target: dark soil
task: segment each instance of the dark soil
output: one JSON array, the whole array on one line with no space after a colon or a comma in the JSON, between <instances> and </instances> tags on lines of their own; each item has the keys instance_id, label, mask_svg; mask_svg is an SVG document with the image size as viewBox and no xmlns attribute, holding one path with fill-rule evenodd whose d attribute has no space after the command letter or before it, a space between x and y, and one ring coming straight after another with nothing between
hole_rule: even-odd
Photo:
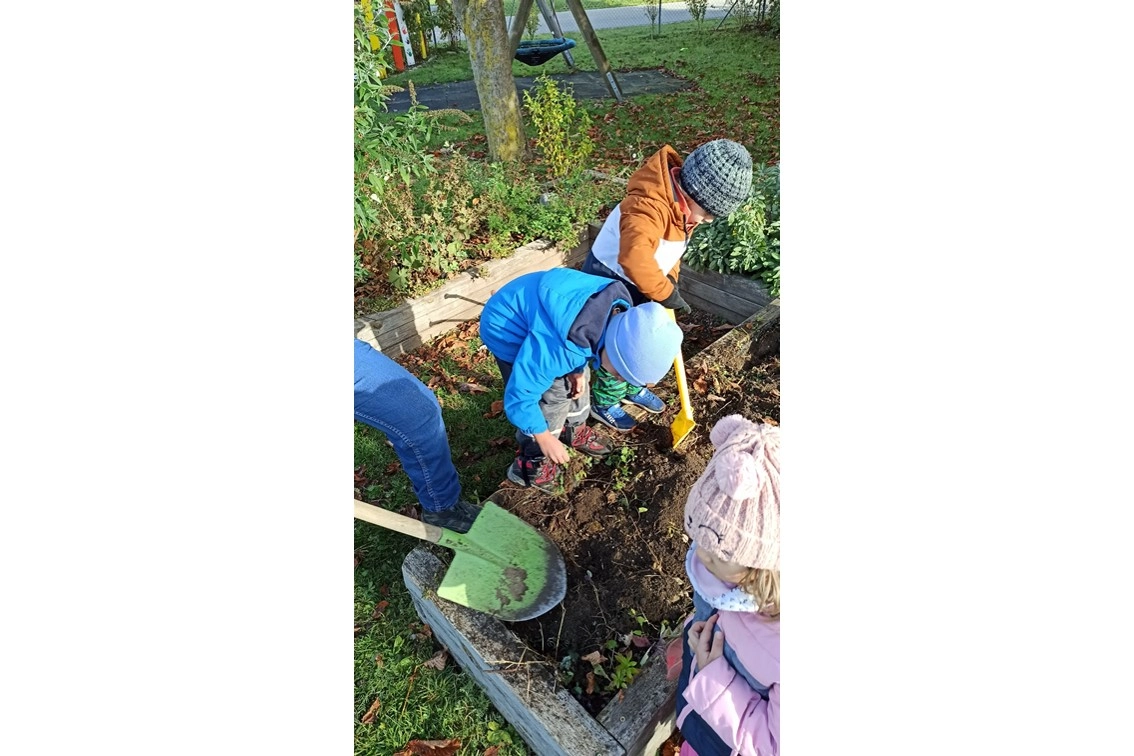
<instances>
[{"instance_id":1,"label":"dark soil","mask_svg":"<svg viewBox=\"0 0 1134 756\"><path fill-rule=\"evenodd\" d=\"M682 526L686 497L713 453L708 433L719 418L735 412L753 420L779 424L779 345L777 324L756 344L728 347L732 327L711 314L696 310L677 319L685 334L682 347L696 428L673 450L670 424L681 409L673 371L653 390L667 402L667 410L657 417L635 412L643 422L632 432L620 435L593 421L589 423L614 442L615 453L599 462L572 454L565 493L555 496L516 486L504 479L497 490L499 504L544 531L563 553L567 569L568 591L562 604L539 618L509 625L537 656L558 670L559 679L587 710L596 715L619 690L611 681L620 655L642 665L646 654L662 653L658 642L671 637L691 610L691 594L683 565L689 542ZM483 363L491 358L482 349L467 357L467 342L478 334L477 322L471 321L429 345L397 359L412 372L420 375L423 363L441 363L443 356L462 365L452 377L439 373L428 382L472 380L490 387L499 382L483 374ZM596 652L603 656L598 668L585 658ZM510 434L500 439L507 446Z\"/></svg>"},{"instance_id":2,"label":"dark soil","mask_svg":"<svg viewBox=\"0 0 1134 756\"><path fill-rule=\"evenodd\" d=\"M599 650L607 660L602 671L612 673L616 652L640 660L652 644L679 627L693 606L683 565L689 542L682 526L686 497L713 453L709 432L719 418L736 412L754 421L779 423L779 370L778 325L773 355L747 355L741 369L730 375L727 371L690 367L689 356L724 334L696 324L688 329L684 349L693 415L698 426L673 450L670 426L680 407L673 373L654 390L670 405L661 416L650 416L629 434L617 434L615 456L589 465L578 459L571 461L567 493L555 497L505 483L500 493L501 505L543 530L561 549L567 566L568 592L561 606L537 619L511 625L519 638L559 667L561 681L591 713L597 714L616 692L603 677L586 677L595 668L580 658ZM619 462L614 457L620 453L629 457Z\"/></svg>"}]
</instances>

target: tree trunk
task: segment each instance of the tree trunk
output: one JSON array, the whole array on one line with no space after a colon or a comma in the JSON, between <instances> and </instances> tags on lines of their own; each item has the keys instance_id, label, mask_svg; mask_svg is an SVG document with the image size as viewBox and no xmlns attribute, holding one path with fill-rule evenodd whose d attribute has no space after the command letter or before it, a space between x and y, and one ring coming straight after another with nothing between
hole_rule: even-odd
<instances>
[{"instance_id":1,"label":"tree trunk","mask_svg":"<svg viewBox=\"0 0 1134 756\"><path fill-rule=\"evenodd\" d=\"M453 9L460 21L466 38L481 110L485 125L490 156L493 161L519 162L525 158L525 140L519 100L511 68L510 41L503 11L502 0L452 0Z\"/></svg>"}]
</instances>

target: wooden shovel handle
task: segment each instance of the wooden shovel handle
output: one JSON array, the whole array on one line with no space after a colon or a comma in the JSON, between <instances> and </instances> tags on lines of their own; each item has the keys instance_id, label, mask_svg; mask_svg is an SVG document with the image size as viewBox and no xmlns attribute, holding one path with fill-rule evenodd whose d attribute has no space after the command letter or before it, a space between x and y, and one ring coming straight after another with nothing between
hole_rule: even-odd
<instances>
[{"instance_id":1,"label":"wooden shovel handle","mask_svg":"<svg viewBox=\"0 0 1134 756\"><path fill-rule=\"evenodd\" d=\"M356 499L354 503L354 518L414 537L435 543L439 542L444 532L441 528L407 517L361 501Z\"/></svg>"}]
</instances>

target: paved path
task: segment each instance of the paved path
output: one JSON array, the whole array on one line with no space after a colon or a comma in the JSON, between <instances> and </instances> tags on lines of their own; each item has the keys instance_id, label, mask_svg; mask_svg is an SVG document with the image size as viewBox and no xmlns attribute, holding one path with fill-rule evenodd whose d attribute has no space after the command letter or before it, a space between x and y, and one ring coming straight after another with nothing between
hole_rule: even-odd
<instances>
[{"instance_id":1,"label":"paved path","mask_svg":"<svg viewBox=\"0 0 1134 756\"><path fill-rule=\"evenodd\" d=\"M644 5L602 9L587 9L587 14L593 28L600 29L634 26L648 26L651 22ZM662 2L659 17L662 25L675 22L693 20L684 2ZM712 29L725 16L732 4L731 0L710 0L706 13L704 23L706 29ZM570 10L557 11L558 22L563 32L578 32L578 27ZM540 18L537 34L546 34L551 33L537 5L533 2L532 13ZM505 21L511 29L512 17L508 16ZM710 26L711 19L719 19Z\"/></svg>"},{"instance_id":2,"label":"paved path","mask_svg":"<svg viewBox=\"0 0 1134 756\"><path fill-rule=\"evenodd\" d=\"M474 81L465 81L419 87L415 88L418 102L431 109L454 108L465 110L480 110L480 105ZM616 76L620 88L626 97L642 94L678 91L690 86L690 82L649 69L648 71L617 72ZM610 97L602 78L596 71L580 71L574 74L555 74L550 78L571 84L574 96L579 99L601 99ZM389 112L405 112L411 106L407 91L392 94L387 103ZM529 89L534 85L534 77L516 77L517 92Z\"/></svg>"},{"instance_id":3,"label":"paved path","mask_svg":"<svg viewBox=\"0 0 1134 756\"><path fill-rule=\"evenodd\" d=\"M651 22L644 5L599 9L588 9L587 14L593 28L598 29L640 26L648 26ZM660 18L662 25L683 21L692 20L686 5L682 2L665 2L661 3ZM710 0L705 14L704 29L710 30L720 23L719 19L727 15L732 5L732 0ZM570 10L563 10L556 13L562 32L578 32L578 27ZM533 2L531 12L540 19L536 34L551 34L537 3ZM435 38L439 44L444 44L440 29L435 29ZM511 28L513 16L506 16L506 25Z\"/></svg>"}]
</instances>

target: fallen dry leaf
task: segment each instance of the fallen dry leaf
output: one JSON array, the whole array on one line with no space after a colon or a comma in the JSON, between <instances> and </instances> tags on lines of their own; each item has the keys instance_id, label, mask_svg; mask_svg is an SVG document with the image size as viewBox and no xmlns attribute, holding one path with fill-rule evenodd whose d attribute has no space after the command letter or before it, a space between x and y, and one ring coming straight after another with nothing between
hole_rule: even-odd
<instances>
[{"instance_id":1,"label":"fallen dry leaf","mask_svg":"<svg viewBox=\"0 0 1134 756\"><path fill-rule=\"evenodd\" d=\"M386 475L392 475L400 471L401 466L399 461L395 461L390 463L386 466L385 471Z\"/></svg>"},{"instance_id":2,"label":"fallen dry leaf","mask_svg":"<svg viewBox=\"0 0 1134 756\"><path fill-rule=\"evenodd\" d=\"M692 382L693 387L699 394L704 395L708 392L708 385L706 380L703 376L696 379Z\"/></svg>"},{"instance_id":3,"label":"fallen dry leaf","mask_svg":"<svg viewBox=\"0 0 1134 756\"><path fill-rule=\"evenodd\" d=\"M371 619L376 620L381 618L383 614L385 609L389 606L389 602L386 600L381 600L375 607L373 611Z\"/></svg>"},{"instance_id":4,"label":"fallen dry leaf","mask_svg":"<svg viewBox=\"0 0 1134 756\"><path fill-rule=\"evenodd\" d=\"M457 385L457 390L462 393L469 393L474 394L485 393L489 392L487 388L478 384L470 382L463 382Z\"/></svg>"},{"instance_id":5,"label":"fallen dry leaf","mask_svg":"<svg viewBox=\"0 0 1134 756\"><path fill-rule=\"evenodd\" d=\"M499 448L511 445L515 440L511 437L499 437L492 439L488 442L490 446Z\"/></svg>"},{"instance_id":6,"label":"fallen dry leaf","mask_svg":"<svg viewBox=\"0 0 1134 756\"><path fill-rule=\"evenodd\" d=\"M593 672L586 672L586 686L585 691L587 695L593 694L595 687L595 676Z\"/></svg>"},{"instance_id":7,"label":"fallen dry leaf","mask_svg":"<svg viewBox=\"0 0 1134 756\"><path fill-rule=\"evenodd\" d=\"M432 637L432 630L428 624L422 624L419 630L417 623L411 623L409 627L411 631L410 636L410 640L420 640Z\"/></svg>"},{"instance_id":8,"label":"fallen dry leaf","mask_svg":"<svg viewBox=\"0 0 1134 756\"><path fill-rule=\"evenodd\" d=\"M484 413L483 417L490 419L499 416L503 411L503 400L496 400L491 403L490 412Z\"/></svg>"},{"instance_id":9,"label":"fallen dry leaf","mask_svg":"<svg viewBox=\"0 0 1134 756\"><path fill-rule=\"evenodd\" d=\"M384 668L384 662L383 655L379 653L375 655L375 665L380 668Z\"/></svg>"},{"instance_id":10,"label":"fallen dry leaf","mask_svg":"<svg viewBox=\"0 0 1134 756\"><path fill-rule=\"evenodd\" d=\"M427 741L415 740L408 742L403 750L397 752L392 756L451 756L457 752L461 744L460 739L450 740L431 740Z\"/></svg>"},{"instance_id":11,"label":"fallen dry leaf","mask_svg":"<svg viewBox=\"0 0 1134 756\"><path fill-rule=\"evenodd\" d=\"M598 665L608 660L597 650L589 654L582 656L581 660L589 662L593 665Z\"/></svg>"},{"instance_id":12,"label":"fallen dry leaf","mask_svg":"<svg viewBox=\"0 0 1134 756\"><path fill-rule=\"evenodd\" d=\"M651 643L650 639L643 636L631 635L630 641L635 647L642 648L648 647Z\"/></svg>"},{"instance_id":13,"label":"fallen dry leaf","mask_svg":"<svg viewBox=\"0 0 1134 756\"><path fill-rule=\"evenodd\" d=\"M362 718L361 721L362 724L372 724L378 711L379 711L381 704L380 700L376 698Z\"/></svg>"},{"instance_id":14,"label":"fallen dry leaf","mask_svg":"<svg viewBox=\"0 0 1134 756\"><path fill-rule=\"evenodd\" d=\"M422 666L439 671L445 669L448 653L443 648L435 654L431 659L423 663Z\"/></svg>"},{"instance_id":15,"label":"fallen dry leaf","mask_svg":"<svg viewBox=\"0 0 1134 756\"><path fill-rule=\"evenodd\" d=\"M490 747L485 750L482 756L496 756L499 750L500 746L496 745Z\"/></svg>"},{"instance_id":16,"label":"fallen dry leaf","mask_svg":"<svg viewBox=\"0 0 1134 756\"><path fill-rule=\"evenodd\" d=\"M361 549L356 549L354 553L354 567L357 568L362 561L363 557L363 553Z\"/></svg>"},{"instance_id":17,"label":"fallen dry leaf","mask_svg":"<svg viewBox=\"0 0 1134 756\"><path fill-rule=\"evenodd\" d=\"M715 403L721 402L726 400L724 398L715 394L710 393L706 395L706 399Z\"/></svg>"}]
</instances>

